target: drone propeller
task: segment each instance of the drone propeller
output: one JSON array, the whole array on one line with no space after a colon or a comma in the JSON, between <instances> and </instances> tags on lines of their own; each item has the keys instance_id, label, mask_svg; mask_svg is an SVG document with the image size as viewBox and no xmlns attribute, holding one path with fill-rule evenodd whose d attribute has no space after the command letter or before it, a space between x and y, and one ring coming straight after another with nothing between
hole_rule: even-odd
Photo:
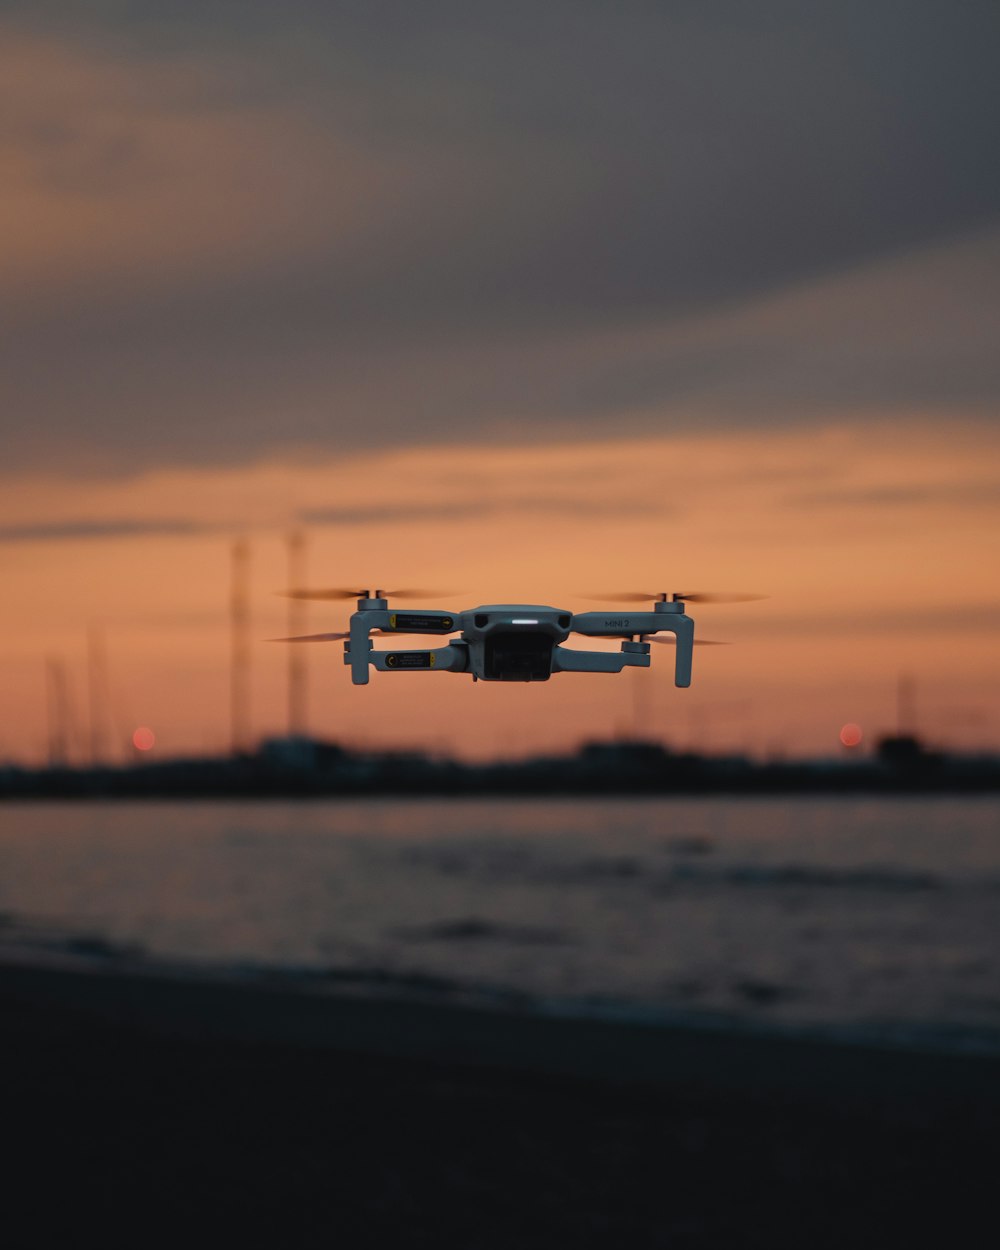
<instances>
[{"instance_id":1,"label":"drone propeller","mask_svg":"<svg viewBox=\"0 0 1000 1250\"><path fill-rule=\"evenodd\" d=\"M662 637L656 636L643 636L642 641L654 643L661 645L676 645L676 638L673 634ZM730 645L727 641L704 639L698 638L694 640L694 646L705 646Z\"/></svg>"},{"instance_id":2,"label":"drone propeller","mask_svg":"<svg viewBox=\"0 0 1000 1250\"><path fill-rule=\"evenodd\" d=\"M282 642L319 642L343 640L350 638L349 632L328 632L316 634L282 637L270 639L267 641Z\"/></svg>"},{"instance_id":3,"label":"drone propeller","mask_svg":"<svg viewBox=\"0 0 1000 1250\"><path fill-rule=\"evenodd\" d=\"M446 591L419 589L376 590L362 589L336 588L314 590L299 588L294 588L277 593L284 597L302 600L319 601L335 601L368 598L390 598L418 600L436 599L451 593Z\"/></svg>"},{"instance_id":4,"label":"drone propeller","mask_svg":"<svg viewBox=\"0 0 1000 1250\"><path fill-rule=\"evenodd\" d=\"M724 593L702 592L676 594L672 597L678 601L706 604L728 604L758 601L768 598L767 595L756 593L732 592Z\"/></svg>"},{"instance_id":5,"label":"drone propeller","mask_svg":"<svg viewBox=\"0 0 1000 1250\"><path fill-rule=\"evenodd\" d=\"M318 642L346 640L350 638L350 631L330 632L306 635L290 636L269 639L266 641L281 642ZM414 634L402 631L379 629L373 629L372 633L382 636L398 638L405 637L415 637L426 638L426 634Z\"/></svg>"},{"instance_id":6,"label":"drone propeller","mask_svg":"<svg viewBox=\"0 0 1000 1250\"><path fill-rule=\"evenodd\" d=\"M658 592L654 594L637 592L617 593L619 594L589 595L585 597L600 601L623 603L639 603L653 601L668 602L672 600L704 604L740 603L761 600L769 597L763 594L735 592L727 593L699 592L670 594L666 592Z\"/></svg>"}]
</instances>

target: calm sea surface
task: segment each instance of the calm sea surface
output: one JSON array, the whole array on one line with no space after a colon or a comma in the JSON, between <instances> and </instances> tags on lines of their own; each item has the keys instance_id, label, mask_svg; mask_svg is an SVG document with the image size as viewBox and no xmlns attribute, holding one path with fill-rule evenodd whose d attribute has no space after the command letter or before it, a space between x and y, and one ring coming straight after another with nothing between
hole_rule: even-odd
<instances>
[{"instance_id":1,"label":"calm sea surface","mask_svg":"<svg viewBox=\"0 0 1000 1250\"><path fill-rule=\"evenodd\" d=\"M995 799L796 799L416 801L0 804L0 947L18 953L88 952L99 960L128 956L276 972L323 984L531 1001L548 1011L744 1022L1000 1051L1000 803Z\"/></svg>"}]
</instances>

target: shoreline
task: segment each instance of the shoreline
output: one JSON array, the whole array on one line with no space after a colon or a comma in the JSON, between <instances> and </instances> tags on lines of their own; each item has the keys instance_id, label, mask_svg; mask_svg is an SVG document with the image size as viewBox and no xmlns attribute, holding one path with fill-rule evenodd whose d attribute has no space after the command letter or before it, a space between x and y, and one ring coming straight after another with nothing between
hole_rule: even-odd
<instances>
[{"instance_id":1,"label":"shoreline","mask_svg":"<svg viewBox=\"0 0 1000 1250\"><path fill-rule=\"evenodd\" d=\"M231 785L204 785L173 781L157 784L127 776L110 782L76 778L54 784L30 782L5 785L0 779L0 804L63 802L251 801L260 802L296 800L370 801L436 799L440 800L561 799L780 798L981 798L995 800L1000 793L1000 770L983 778L938 778L909 780L877 776L825 777L786 781L765 777L737 781L673 782L644 782L629 778L590 784L581 781L532 784L502 781L471 785L440 784L431 780L357 785L345 785L310 779Z\"/></svg>"},{"instance_id":2,"label":"shoreline","mask_svg":"<svg viewBox=\"0 0 1000 1250\"><path fill-rule=\"evenodd\" d=\"M474 761L428 755L417 749L367 752L311 738L270 739L255 752L225 756L185 757L85 764L61 762L46 766L0 765L0 800L207 798L374 798L391 796L486 799L516 795L527 798L545 797L751 795L906 795L910 794L995 795L1000 792L1000 754L963 755L930 750L918 739L904 736L881 739L875 754L852 758L755 759L745 754L711 755L669 748L659 741L621 740L586 742L575 753Z\"/></svg>"},{"instance_id":3,"label":"shoreline","mask_svg":"<svg viewBox=\"0 0 1000 1250\"><path fill-rule=\"evenodd\" d=\"M523 1012L355 995L310 994L232 980L6 964L0 965L0 1033L4 1040L5 1123L17 1159L9 1179L8 1216L31 1219L37 1245L97 1226L112 1243L176 1246L183 1237L261 1240L298 1246L399 1244L471 1248L622 1245L820 1247L955 1244L988 1212L1000 1111L1000 1059L952 1056L680 1027L534 1016Z\"/></svg>"},{"instance_id":4,"label":"shoreline","mask_svg":"<svg viewBox=\"0 0 1000 1250\"><path fill-rule=\"evenodd\" d=\"M146 1035L229 1044L280 1045L513 1070L670 1090L693 1083L718 1091L823 1099L939 1096L1000 1101L1000 1052L982 1047L957 1048L845 1029L837 1031L735 1020L588 1011L571 1004L520 1002L460 990L451 995L374 982L347 982L213 966L199 967L46 950L22 951L0 950L0 1003L16 1003L64 1013L68 1021L129 1028Z\"/></svg>"}]
</instances>

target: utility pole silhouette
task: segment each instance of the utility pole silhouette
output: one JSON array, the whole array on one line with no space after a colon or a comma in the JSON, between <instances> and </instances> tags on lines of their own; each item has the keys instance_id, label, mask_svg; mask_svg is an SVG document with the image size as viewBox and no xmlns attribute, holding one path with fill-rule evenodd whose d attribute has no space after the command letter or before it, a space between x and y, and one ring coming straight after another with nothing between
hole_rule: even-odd
<instances>
[{"instance_id":1,"label":"utility pole silhouette","mask_svg":"<svg viewBox=\"0 0 1000 1250\"><path fill-rule=\"evenodd\" d=\"M248 750L250 745L250 662L251 658L249 588L250 549L246 540L239 540L233 543L231 554L231 675L230 698L231 754L238 755Z\"/></svg>"},{"instance_id":2,"label":"utility pole silhouette","mask_svg":"<svg viewBox=\"0 0 1000 1250\"><path fill-rule=\"evenodd\" d=\"M96 767L105 762L109 708L106 646L103 632L93 625L89 625L87 633L87 672L89 747L89 760L92 767Z\"/></svg>"},{"instance_id":3,"label":"utility pole silhouette","mask_svg":"<svg viewBox=\"0 0 1000 1250\"><path fill-rule=\"evenodd\" d=\"M68 762L69 704L66 668L63 661L50 657L46 661L47 720L48 724L48 761L51 768L64 767Z\"/></svg>"},{"instance_id":4,"label":"utility pole silhouette","mask_svg":"<svg viewBox=\"0 0 1000 1250\"><path fill-rule=\"evenodd\" d=\"M288 732L290 737L305 737L307 730L307 687L306 646L289 645L288 650ZM304 588L306 578L306 552L304 535L299 531L290 532L287 540L288 562L288 584L290 589ZM288 634L293 637L305 633L307 626L307 605L304 600L288 598Z\"/></svg>"}]
</instances>

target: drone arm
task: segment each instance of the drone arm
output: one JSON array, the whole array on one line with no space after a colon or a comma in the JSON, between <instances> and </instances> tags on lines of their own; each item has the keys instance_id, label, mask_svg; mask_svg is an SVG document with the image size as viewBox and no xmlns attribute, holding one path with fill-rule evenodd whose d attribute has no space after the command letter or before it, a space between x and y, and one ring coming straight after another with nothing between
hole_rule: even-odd
<instances>
[{"instance_id":1,"label":"drone arm","mask_svg":"<svg viewBox=\"0 0 1000 1250\"><path fill-rule=\"evenodd\" d=\"M648 645L644 645L644 650L612 652L598 651L582 651L556 646L553 651L552 672L594 672L619 673L626 667L649 667L650 661Z\"/></svg>"},{"instance_id":2,"label":"drone arm","mask_svg":"<svg viewBox=\"0 0 1000 1250\"><path fill-rule=\"evenodd\" d=\"M390 610L383 599L369 601L373 606L362 606L351 616L349 645L345 647L345 663L351 664L353 684L369 684L369 664L381 667L374 658L373 645L370 639L371 631L377 629L382 633L431 634L447 634L459 628L457 614L439 611L414 613Z\"/></svg>"},{"instance_id":3,"label":"drone arm","mask_svg":"<svg viewBox=\"0 0 1000 1250\"><path fill-rule=\"evenodd\" d=\"M454 643L437 649L419 650L371 650L368 654L368 660L377 671L394 672L406 671L465 672L468 665L468 651L464 644Z\"/></svg>"},{"instance_id":4,"label":"drone arm","mask_svg":"<svg viewBox=\"0 0 1000 1250\"><path fill-rule=\"evenodd\" d=\"M572 625L573 632L586 636L633 637L665 632L674 634L677 641L675 661L675 686L690 687L694 633L694 621L683 612L683 603L657 604L658 610L651 612L615 614L603 612L591 612L574 615ZM601 671L621 671L617 670L596 670Z\"/></svg>"}]
</instances>

